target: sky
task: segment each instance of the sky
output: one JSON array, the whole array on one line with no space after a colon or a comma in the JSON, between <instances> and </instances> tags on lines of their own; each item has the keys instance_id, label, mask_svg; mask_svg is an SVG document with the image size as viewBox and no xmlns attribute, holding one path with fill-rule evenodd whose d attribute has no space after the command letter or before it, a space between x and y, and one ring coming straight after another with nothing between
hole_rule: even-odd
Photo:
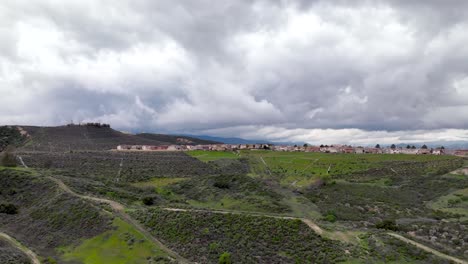
<instances>
[{"instance_id":1,"label":"sky","mask_svg":"<svg viewBox=\"0 0 468 264\"><path fill-rule=\"evenodd\" d=\"M468 139L468 0L376 0L372 1L270 0L163 1L159 0L2 0L0 4L0 124L39 125L61 125L72 122L104 122L119 130L138 132L183 133L316 143L383 144Z\"/></svg>"}]
</instances>

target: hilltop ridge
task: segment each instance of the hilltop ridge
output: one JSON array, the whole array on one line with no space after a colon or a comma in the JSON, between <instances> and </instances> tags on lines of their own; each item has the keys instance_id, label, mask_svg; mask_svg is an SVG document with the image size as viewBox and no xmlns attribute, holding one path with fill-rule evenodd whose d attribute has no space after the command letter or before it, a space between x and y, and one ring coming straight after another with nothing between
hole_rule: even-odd
<instances>
[{"instance_id":1,"label":"hilltop ridge","mask_svg":"<svg viewBox=\"0 0 468 264\"><path fill-rule=\"evenodd\" d=\"M1 127L5 132L5 137L2 141L6 147L9 143L15 143L15 145L25 150L44 151L100 150L106 150L115 149L117 145L160 145L183 144L213 144L218 142L199 139L192 137L144 133L135 135L125 133L112 129L109 125L101 124L85 124L83 125L70 125L50 127L32 126L5 126ZM21 135L23 140L17 140ZM17 132L12 134L11 130ZM9 137L14 134L14 138Z\"/></svg>"}]
</instances>

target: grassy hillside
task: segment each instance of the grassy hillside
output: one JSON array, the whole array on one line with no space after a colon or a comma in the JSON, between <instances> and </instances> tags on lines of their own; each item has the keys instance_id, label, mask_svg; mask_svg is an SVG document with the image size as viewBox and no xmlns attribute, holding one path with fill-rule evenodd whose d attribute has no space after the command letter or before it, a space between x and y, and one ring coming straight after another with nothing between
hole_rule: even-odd
<instances>
[{"instance_id":1,"label":"grassy hillside","mask_svg":"<svg viewBox=\"0 0 468 264\"><path fill-rule=\"evenodd\" d=\"M18 210L16 214L10 214L0 213L0 232L14 235L17 240L35 252L47 263L69 263L77 263L107 263L106 259L117 259L123 263L147 263L148 259L153 258L167 261L167 255L146 239L132 227L92 204L62 191L51 181L37 175L34 171L22 169L12 169L0 168L0 177L2 184L0 191L0 203L13 204Z\"/></svg>"},{"instance_id":2,"label":"grassy hillside","mask_svg":"<svg viewBox=\"0 0 468 264\"><path fill-rule=\"evenodd\" d=\"M29 135L29 140L23 148L27 150L44 151L65 151L88 150L107 150L114 149L119 145L160 145L183 144L191 145L202 144L214 144L218 142L199 139L192 137L144 133L136 135L122 133L106 126L80 125L66 125L68 126L46 127L42 127L26 126L22 127ZM0 147L8 143L21 143L17 138L17 133L13 135L12 131L18 131L14 128L8 130L8 127L0 127ZM7 140L6 136L9 136Z\"/></svg>"},{"instance_id":3,"label":"grassy hillside","mask_svg":"<svg viewBox=\"0 0 468 264\"><path fill-rule=\"evenodd\" d=\"M81 239L87 239L109 230L112 219L108 216L104 215L91 205L58 190L56 186L48 180L37 177L32 171L0 168L0 177L3 183L0 192L1 202L15 205L18 209L18 214L1 214L0 221L0 230L8 234L14 234L15 238L44 258L50 257L58 260L59 256L55 249L61 246L75 243Z\"/></svg>"},{"instance_id":4,"label":"grassy hillside","mask_svg":"<svg viewBox=\"0 0 468 264\"><path fill-rule=\"evenodd\" d=\"M113 229L87 240L83 241L80 245L62 248L59 251L63 254L63 259L67 261L71 261L83 263L97 264L102 263L125 264L129 263L136 264L159 263L170 263L166 253L144 238L144 236L127 223L116 217L113 224Z\"/></svg>"},{"instance_id":5,"label":"grassy hillside","mask_svg":"<svg viewBox=\"0 0 468 264\"><path fill-rule=\"evenodd\" d=\"M43 151L50 151L54 152L59 151L94 150L107 150L114 149L119 145L125 144L132 145L163 145L168 143L155 140L151 140L120 132L108 127L82 126L75 125L73 126L44 127L36 127L26 126L22 128L28 132L31 138L24 148L28 150Z\"/></svg>"},{"instance_id":6,"label":"grassy hillside","mask_svg":"<svg viewBox=\"0 0 468 264\"><path fill-rule=\"evenodd\" d=\"M0 190L0 201L18 206L18 214L0 216L0 230L12 234L42 257L51 257L64 263L120 263L156 263L168 260L167 256L130 226L100 207L62 192L40 175L57 177L78 194L120 201L154 236L180 255L200 263L217 263L220 258L229 258L235 263L334 263L340 261L351 263L445 263L439 258L387 234L393 232L455 257L468 259L466 192L468 185L468 176L457 172L467 162L460 158L448 156L404 155L367 155L275 152L267 151L211 152L149 152L85 151L32 151L23 149L17 153L31 169L0 169L0 176L5 187ZM314 223L322 228L322 235L318 235L306 224ZM163 208L189 209L187 211L169 211ZM11 210L1 204L3 210Z\"/></svg>"},{"instance_id":7,"label":"grassy hillside","mask_svg":"<svg viewBox=\"0 0 468 264\"><path fill-rule=\"evenodd\" d=\"M132 214L151 229L153 233L191 260L206 263L217 263L220 256L225 252L230 253L233 263L333 263L337 261L347 259L344 255L345 249L353 250L352 246L342 244L338 242L325 239L316 234L312 230L299 220L278 219L258 216L247 216L226 214L175 212L157 210L137 211Z\"/></svg>"}]
</instances>

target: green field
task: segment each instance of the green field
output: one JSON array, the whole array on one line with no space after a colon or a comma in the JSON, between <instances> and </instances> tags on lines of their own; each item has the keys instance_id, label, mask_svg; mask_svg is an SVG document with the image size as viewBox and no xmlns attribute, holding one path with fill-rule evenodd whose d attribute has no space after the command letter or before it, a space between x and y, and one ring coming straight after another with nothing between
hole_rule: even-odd
<instances>
[{"instance_id":1,"label":"green field","mask_svg":"<svg viewBox=\"0 0 468 264\"><path fill-rule=\"evenodd\" d=\"M434 201L428 204L429 207L434 210L438 210L442 211L463 216L459 219L462 220L468 221L468 188L465 189L457 190L445 196L440 197Z\"/></svg>"},{"instance_id":2,"label":"green field","mask_svg":"<svg viewBox=\"0 0 468 264\"><path fill-rule=\"evenodd\" d=\"M292 185L298 187L304 187L314 182L320 178L347 175L372 169L385 167L395 162L426 162L444 160L457 159L450 156L418 155L408 155L402 154L398 155L386 154L339 154L317 153L291 152L254 151L242 151L241 156L249 158L253 175L271 175L280 178L281 183L285 185Z\"/></svg>"},{"instance_id":3,"label":"green field","mask_svg":"<svg viewBox=\"0 0 468 264\"><path fill-rule=\"evenodd\" d=\"M240 157L234 152L226 151L204 151L194 150L196 151L191 151L185 152L188 154L193 157L205 162L212 161L220 159L236 159Z\"/></svg>"},{"instance_id":4,"label":"green field","mask_svg":"<svg viewBox=\"0 0 468 264\"><path fill-rule=\"evenodd\" d=\"M130 225L118 218L114 219L114 230L108 231L96 237L84 241L79 245L75 247L69 247L61 249L63 257L66 261L77 261L81 263L88 264L114 263L117 264L146 264L150 258L160 263L168 260L166 253L158 248Z\"/></svg>"}]
</instances>

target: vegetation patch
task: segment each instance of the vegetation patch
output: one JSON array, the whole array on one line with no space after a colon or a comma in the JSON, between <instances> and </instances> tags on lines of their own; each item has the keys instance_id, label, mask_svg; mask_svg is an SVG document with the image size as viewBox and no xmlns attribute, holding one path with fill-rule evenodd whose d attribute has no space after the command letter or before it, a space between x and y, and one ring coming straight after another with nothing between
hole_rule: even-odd
<instances>
[{"instance_id":1,"label":"vegetation patch","mask_svg":"<svg viewBox=\"0 0 468 264\"><path fill-rule=\"evenodd\" d=\"M23 144L26 139L17 128L17 127L4 126L0 126L0 152L2 152L6 147L11 146L17 147Z\"/></svg>"},{"instance_id":2,"label":"vegetation patch","mask_svg":"<svg viewBox=\"0 0 468 264\"><path fill-rule=\"evenodd\" d=\"M0 263L5 264L30 264L31 262L29 258L20 250L12 245L8 242L1 239L0 237Z\"/></svg>"},{"instance_id":3,"label":"vegetation patch","mask_svg":"<svg viewBox=\"0 0 468 264\"><path fill-rule=\"evenodd\" d=\"M189 179L170 186L169 187L171 191L180 196L185 198L192 206L219 209L225 209L278 213L289 212L288 208L282 201L284 196L270 189L266 183L259 179L255 179L244 175L215 175L213 176L205 176Z\"/></svg>"},{"instance_id":4,"label":"vegetation patch","mask_svg":"<svg viewBox=\"0 0 468 264\"><path fill-rule=\"evenodd\" d=\"M354 247L336 241L325 239L318 235L300 220L282 219L267 217L230 214L221 214L198 212L176 212L154 209L131 212L133 216L147 226L156 237L160 238L182 255L191 260L204 263L217 263L221 259L228 259L226 251L233 263L333 263L345 260L345 249L353 255Z\"/></svg>"},{"instance_id":5,"label":"vegetation patch","mask_svg":"<svg viewBox=\"0 0 468 264\"><path fill-rule=\"evenodd\" d=\"M429 203L428 206L434 210L441 211L453 214L458 216L462 216L460 220L464 221L468 221L468 188L455 191L449 194L438 198L434 201Z\"/></svg>"},{"instance_id":6,"label":"vegetation patch","mask_svg":"<svg viewBox=\"0 0 468 264\"><path fill-rule=\"evenodd\" d=\"M160 249L131 226L119 218L115 218L113 224L113 229L90 239L84 241L77 246L67 247L60 250L63 255L63 259L67 261L77 261L81 263L90 264L112 263L119 264L129 264L166 263L170 263L170 259L166 253Z\"/></svg>"},{"instance_id":7,"label":"vegetation patch","mask_svg":"<svg viewBox=\"0 0 468 264\"><path fill-rule=\"evenodd\" d=\"M60 259L55 249L61 246L70 245L81 239L88 239L104 232L110 228L111 218L87 202L62 192L54 182L38 177L32 171L12 169L1 169L0 174L2 185L0 192L0 200L7 204L12 203L18 208L18 214L1 214L0 221L0 229L9 234L13 234L17 240L43 257L54 259Z\"/></svg>"},{"instance_id":8,"label":"vegetation patch","mask_svg":"<svg viewBox=\"0 0 468 264\"><path fill-rule=\"evenodd\" d=\"M318 179L325 177L346 176L361 172L364 173L372 169L387 168L387 170L393 173L390 169L396 169L399 167L392 168L391 163L398 163L402 162L413 163L426 163L441 161L447 161L460 160L462 159L450 156L389 154L340 154L318 153L294 152L254 151L241 151L242 157L249 157L253 173L267 177L273 177L279 180L283 185L291 185L299 187L306 187Z\"/></svg>"},{"instance_id":9,"label":"vegetation patch","mask_svg":"<svg viewBox=\"0 0 468 264\"><path fill-rule=\"evenodd\" d=\"M204 162L212 161L222 159L238 159L239 155L235 152L227 151L211 151L195 150L193 151L188 151L187 154Z\"/></svg>"}]
</instances>

